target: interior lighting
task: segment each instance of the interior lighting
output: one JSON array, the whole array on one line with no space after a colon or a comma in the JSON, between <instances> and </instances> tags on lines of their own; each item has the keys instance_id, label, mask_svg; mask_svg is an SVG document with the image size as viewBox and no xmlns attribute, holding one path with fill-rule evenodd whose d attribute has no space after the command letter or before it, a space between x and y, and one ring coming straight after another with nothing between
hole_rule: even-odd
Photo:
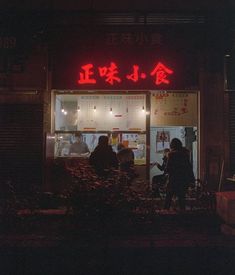
<instances>
[{"instance_id":1,"label":"interior lighting","mask_svg":"<svg viewBox=\"0 0 235 275\"><path fill-rule=\"evenodd\" d=\"M145 112L145 107L143 105L142 110L142 112Z\"/></svg>"},{"instance_id":2,"label":"interior lighting","mask_svg":"<svg viewBox=\"0 0 235 275\"><path fill-rule=\"evenodd\" d=\"M94 112L96 112L96 106L94 106Z\"/></svg>"},{"instance_id":3,"label":"interior lighting","mask_svg":"<svg viewBox=\"0 0 235 275\"><path fill-rule=\"evenodd\" d=\"M77 106L77 110L79 113L80 109L80 106Z\"/></svg>"},{"instance_id":4,"label":"interior lighting","mask_svg":"<svg viewBox=\"0 0 235 275\"><path fill-rule=\"evenodd\" d=\"M61 112L64 113L65 111L63 103L61 101Z\"/></svg>"},{"instance_id":5,"label":"interior lighting","mask_svg":"<svg viewBox=\"0 0 235 275\"><path fill-rule=\"evenodd\" d=\"M112 108L110 108L110 114L112 114Z\"/></svg>"}]
</instances>

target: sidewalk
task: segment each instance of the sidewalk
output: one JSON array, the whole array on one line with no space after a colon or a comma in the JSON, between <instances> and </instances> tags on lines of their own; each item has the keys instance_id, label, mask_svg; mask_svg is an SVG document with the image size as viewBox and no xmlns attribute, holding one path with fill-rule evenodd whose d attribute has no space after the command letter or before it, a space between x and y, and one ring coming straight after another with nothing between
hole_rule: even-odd
<instances>
[{"instance_id":1,"label":"sidewalk","mask_svg":"<svg viewBox=\"0 0 235 275\"><path fill-rule=\"evenodd\" d=\"M88 220L85 225L64 215L64 210L55 210L49 209L42 211L36 215L31 216L26 213L21 213L23 220L23 224L28 226L0 234L0 267L4 272L0 274L72 274L173 274L233 274L234 269L233 264L235 257L235 237L222 234L220 228L222 223L215 213L206 211L188 211L183 214L172 211L167 213L160 211L150 218L140 218L129 224L114 224L117 227L98 225Z\"/></svg>"},{"instance_id":2,"label":"sidewalk","mask_svg":"<svg viewBox=\"0 0 235 275\"><path fill-rule=\"evenodd\" d=\"M230 235L223 234L220 229L224 222L212 211L195 210L182 213L175 211L157 211L153 214L148 215L141 215L134 217L129 217L125 220L123 220L123 224L116 221L107 221L104 223L98 219L88 218L82 221L80 221L71 215L66 215L66 209L43 209L32 215L29 210L23 210L19 211L19 220L15 226L7 230L0 231L0 246L16 246L20 247L31 246L59 246L65 242L70 241L76 241L76 245L83 245L84 237L87 241L92 240L94 245L94 236L98 246L105 238L109 246L118 247L178 247L191 247L198 246L203 247L214 246L235 247L235 237Z\"/></svg>"}]
</instances>

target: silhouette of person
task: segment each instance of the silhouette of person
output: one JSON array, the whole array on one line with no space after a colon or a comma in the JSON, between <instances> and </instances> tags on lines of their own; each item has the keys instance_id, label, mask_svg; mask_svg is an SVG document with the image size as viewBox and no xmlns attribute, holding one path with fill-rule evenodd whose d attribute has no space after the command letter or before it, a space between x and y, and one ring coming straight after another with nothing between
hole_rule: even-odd
<instances>
[{"instance_id":1,"label":"silhouette of person","mask_svg":"<svg viewBox=\"0 0 235 275\"><path fill-rule=\"evenodd\" d=\"M130 179L131 180L135 177L134 164L134 154L131 148L127 148L121 143L119 143L117 147L118 152L117 154L117 158L119 162L120 171L126 172L128 176Z\"/></svg>"},{"instance_id":2,"label":"silhouette of person","mask_svg":"<svg viewBox=\"0 0 235 275\"><path fill-rule=\"evenodd\" d=\"M163 152L163 156L162 160L163 160L162 164L161 164L157 162L155 164L161 172L162 170L163 172L163 174L159 175L155 175L152 179L152 185L153 195L156 197L160 197L160 193L159 189L165 185L167 180L167 176L166 167L168 158L168 154L170 151L170 149L169 148L165 148Z\"/></svg>"},{"instance_id":3,"label":"silhouette of person","mask_svg":"<svg viewBox=\"0 0 235 275\"><path fill-rule=\"evenodd\" d=\"M173 138L170 144L170 148L171 150L168 155L168 159L166 167L166 172L168 173L169 179L166 192L166 195L164 209L170 209L171 204L173 196L175 195L178 197L180 210L185 210L185 195L189 184L195 180L193 173L188 150L182 146L182 142L177 138Z\"/></svg>"},{"instance_id":4,"label":"silhouette of person","mask_svg":"<svg viewBox=\"0 0 235 275\"><path fill-rule=\"evenodd\" d=\"M94 167L97 174L97 175L102 176L108 176L110 169L114 168L118 168L118 162L116 154L108 143L108 137L103 135L99 137L98 144L94 150L91 154L89 158L89 163Z\"/></svg>"}]
</instances>

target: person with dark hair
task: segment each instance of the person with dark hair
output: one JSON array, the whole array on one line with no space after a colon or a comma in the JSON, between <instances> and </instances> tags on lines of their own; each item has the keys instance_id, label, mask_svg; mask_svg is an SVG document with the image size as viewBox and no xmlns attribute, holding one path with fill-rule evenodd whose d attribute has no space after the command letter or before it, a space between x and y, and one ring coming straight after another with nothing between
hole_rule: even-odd
<instances>
[{"instance_id":1,"label":"person with dark hair","mask_svg":"<svg viewBox=\"0 0 235 275\"><path fill-rule=\"evenodd\" d=\"M131 148L129 148L125 147L122 143L119 143L117 147L118 152L117 153L117 158L119 162L119 165L120 171L125 172L131 181L135 176L134 163L134 154Z\"/></svg>"},{"instance_id":2,"label":"person with dark hair","mask_svg":"<svg viewBox=\"0 0 235 275\"><path fill-rule=\"evenodd\" d=\"M185 197L187 189L190 183L193 183L195 180L193 173L192 167L190 161L190 155L188 150L182 146L182 142L177 138L173 138L170 144L170 148L171 150L168 155L168 159L166 167L166 172L168 173L169 179L166 192L166 195L164 208L168 210L170 208L173 196L175 195L178 197L180 210L185 210Z\"/></svg>"},{"instance_id":3,"label":"person with dark hair","mask_svg":"<svg viewBox=\"0 0 235 275\"><path fill-rule=\"evenodd\" d=\"M156 197L161 197L160 193L160 189L164 187L166 184L168 176L167 177L166 167L168 158L168 154L170 151L170 149L169 148L165 148L163 152L163 156L162 160L163 160L162 164L161 164L157 162L153 164L156 165L159 170L163 172L163 173L159 175L155 175L152 179L152 186L153 196Z\"/></svg>"},{"instance_id":4,"label":"person with dark hair","mask_svg":"<svg viewBox=\"0 0 235 275\"><path fill-rule=\"evenodd\" d=\"M78 132L75 135L75 142L70 146L69 153L70 156L88 156L90 152L88 147L86 143L82 140L82 133Z\"/></svg>"},{"instance_id":5,"label":"person with dark hair","mask_svg":"<svg viewBox=\"0 0 235 275\"><path fill-rule=\"evenodd\" d=\"M113 150L111 145L109 145L108 141L108 137L103 135L99 137L98 144L94 150L91 154L89 158L89 163L94 167L97 174L97 175L102 176L108 176L110 169L114 168L118 169L118 162L116 154Z\"/></svg>"}]
</instances>

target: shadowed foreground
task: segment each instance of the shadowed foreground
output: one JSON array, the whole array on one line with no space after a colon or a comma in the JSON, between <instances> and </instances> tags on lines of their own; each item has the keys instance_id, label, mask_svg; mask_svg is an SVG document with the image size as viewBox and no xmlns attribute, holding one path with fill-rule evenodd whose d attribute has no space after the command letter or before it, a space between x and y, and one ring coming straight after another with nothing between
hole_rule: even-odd
<instances>
[{"instance_id":1,"label":"shadowed foreground","mask_svg":"<svg viewBox=\"0 0 235 275\"><path fill-rule=\"evenodd\" d=\"M172 211L168 213L160 212L148 218L141 216L130 219L130 217L120 220L112 220L108 223L94 218L80 220L73 217L64 215L62 211L48 210L40 214L34 215L22 215L17 226L9 231L3 230L0 236L1 270L0 274L134 274L233 274L234 270L235 250L235 237L221 234L220 228L221 222L213 211L191 211L181 214Z\"/></svg>"}]
</instances>

